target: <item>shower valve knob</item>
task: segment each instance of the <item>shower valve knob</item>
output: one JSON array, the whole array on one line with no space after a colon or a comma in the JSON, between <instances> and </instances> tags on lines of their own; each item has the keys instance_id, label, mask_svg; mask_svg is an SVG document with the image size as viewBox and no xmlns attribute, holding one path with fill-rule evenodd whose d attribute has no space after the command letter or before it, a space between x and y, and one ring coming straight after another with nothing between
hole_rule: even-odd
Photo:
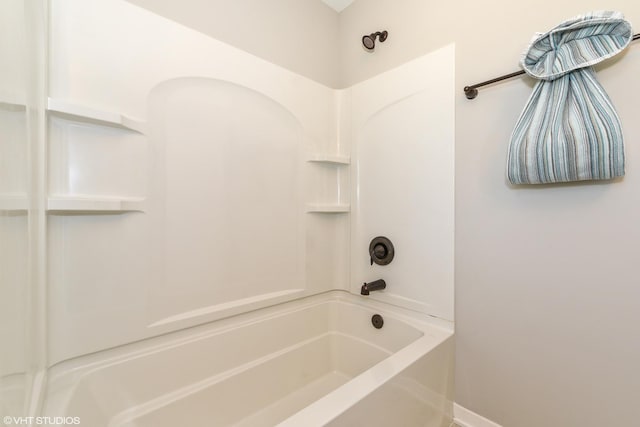
<instances>
[{"instance_id":1,"label":"shower valve knob","mask_svg":"<svg viewBox=\"0 0 640 427\"><path fill-rule=\"evenodd\" d=\"M381 244L376 244L374 247L374 255L378 258L383 258L387 255L388 251L385 245Z\"/></svg>"},{"instance_id":2,"label":"shower valve knob","mask_svg":"<svg viewBox=\"0 0 640 427\"><path fill-rule=\"evenodd\" d=\"M387 265L393 260L395 253L394 247L391 241L387 238L382 236L378 236L372 240L369 247L370 262L372 266L375 263L379 265Z\"/></svg>"},{"instance_id":3,"label":"shower valve knob","mask_svg":"<svg viewBox=\"0 0 640 427\"><path fill-rule=\"evenodd\" d=\"M370 264L373 265L374 261L374 257L378 260L383 259L387 256L388 252L388 250L386 246L382 244L376 244L373 249L373 252L370 258Z\"/></svg>"}]
</instances>

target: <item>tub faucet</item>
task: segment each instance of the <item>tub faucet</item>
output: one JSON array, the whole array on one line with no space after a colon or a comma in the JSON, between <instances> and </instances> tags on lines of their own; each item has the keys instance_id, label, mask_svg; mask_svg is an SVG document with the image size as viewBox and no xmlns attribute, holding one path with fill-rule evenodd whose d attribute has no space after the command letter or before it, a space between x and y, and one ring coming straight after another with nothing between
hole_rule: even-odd
<instances>
[{"instance_id":1,"label":"tub faucet","mask_svg":"<svg viewBox=\"0 0 640 427\"><path fill-rule=\"evenodd\" d=\"M362 287L361 288L361 295L369 295L370 291L374 291L381 290L386 288L386 284L384 280L380 279L369 283L364 283Z\"/></svg>"}]
</instances>

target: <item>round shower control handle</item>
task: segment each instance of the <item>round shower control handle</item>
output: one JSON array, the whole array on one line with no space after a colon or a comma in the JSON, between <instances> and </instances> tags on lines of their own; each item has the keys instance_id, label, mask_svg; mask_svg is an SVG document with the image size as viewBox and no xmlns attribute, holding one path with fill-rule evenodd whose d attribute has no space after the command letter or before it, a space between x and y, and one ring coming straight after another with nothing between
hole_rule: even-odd
<instances>
[{"instance_id":1,"label":"round shower control handle","mask_svg":"<svg viewBox=\"0 0 640 427\"><path fill-rule=\"evenodd\" d=\"M388 252L388 251L387 247L383 244L379 243L374 246L373 254L374 253L375 258L381 259L387 256Z\"/></svg>"},{"instance_id":2,"label":"round shower control handle","mask_svg":"<svg viewBox=\"0 0 640 427\"><path fill-rule=\"evenodd\" d=\"M395 254L395 250L393 245L391 241L387 238L383 236L378 236L373 239L370 243L369 248L369 252L371 264L386 265L390 263L393 259Z\"/></svg>"}]
</instances>

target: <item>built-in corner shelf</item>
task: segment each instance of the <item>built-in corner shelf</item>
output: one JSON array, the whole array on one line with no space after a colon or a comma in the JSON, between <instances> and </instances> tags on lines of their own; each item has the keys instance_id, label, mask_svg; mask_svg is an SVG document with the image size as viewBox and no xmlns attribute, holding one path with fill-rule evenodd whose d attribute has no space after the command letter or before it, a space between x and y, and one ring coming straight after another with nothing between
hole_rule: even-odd
<instances>
[{"instance_id":1,"label":"built-in corner shelf","mask_svg":"<svg viewBox=\"0 0 640 427\"><path fill-rule=\"evenodd\" d=\"M309 162L313 162L330 164L343 165L350 165L350 158L347 156L333 155L315 154L311 154L308 159Z\"/></svg>"},{"instance_id":2,"label":"built-in corner shelf","mask_svg":"<svg viewBox=\"0 0 640 427\"><path fill-rule=\"evenodd\" d=\"M139 133L144 134L146 130L145 122L114 112L99 110L53 98L48 98L47 109L50 114L63 118L80 122L131 130Z\"/></svg>"},{"instance_id":3,"label":"built-in corner shelf","mask_svg":"<svg viewBox=\"0 0 640 427\"><path fill-rule=\"evenodd\" d=\"M350 164L350 157L336 154L312 153L308 156L307 161L319 165L318 167L311 168L310 172L311 194L314 194L316 202L307 204L306 209L307 213L333 214L346 213L350 213L350 205L346 203L335 202L341 199L340 194L344 191L341 191L342 183L348 181L344 174L348 174L348 169L344 167Z\"/></svg>"},{"instance_id":4,"label":"built-in corner shelf","mask_svg":"<svg viewBox=\"0 0 640 427\"><path fill-rule=\"evenodd\" d=\"M115 213L138 212L144 212L145 208L145 199L141 198L127 198L107 197L85 196L49 196L47 204L47 210L51 213Z\"/></svg>"},{"instance_id":5,"label":"built-in corner shelf","mask_svg":"<svg viewBox=\"0 0 640 427\"><path fill-rule=\"evenodd\" d=\"M350 204L307 204L307 213L346 213L350 212Z\"/></svg>"}]
</instances>

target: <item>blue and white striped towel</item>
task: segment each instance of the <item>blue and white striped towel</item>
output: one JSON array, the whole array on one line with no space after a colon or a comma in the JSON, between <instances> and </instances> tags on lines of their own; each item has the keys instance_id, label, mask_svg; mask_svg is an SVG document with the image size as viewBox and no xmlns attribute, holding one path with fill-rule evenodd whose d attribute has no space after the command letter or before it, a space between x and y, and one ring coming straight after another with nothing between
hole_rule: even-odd
<instances>
[{"instance_id":1,"label":"blue and white striped towel","mask_svg":"<svg viewBox=\"0 0 640 427\"><path fill-rule=\"evenodd\" d=\"M622 130L619 118L608 96L598 81L591 66L613 56L623 50L632 40L633 34L631 26L619 12L604 11L586 14L566 21L547 33L536 34L524 55L521 64L526 72L533 77L539 79L512 133L508 154L507 175L511 184L539 184L591 180L601 180L610 179L624 175L624 151Z\"/></svg>"}]
</instances>

